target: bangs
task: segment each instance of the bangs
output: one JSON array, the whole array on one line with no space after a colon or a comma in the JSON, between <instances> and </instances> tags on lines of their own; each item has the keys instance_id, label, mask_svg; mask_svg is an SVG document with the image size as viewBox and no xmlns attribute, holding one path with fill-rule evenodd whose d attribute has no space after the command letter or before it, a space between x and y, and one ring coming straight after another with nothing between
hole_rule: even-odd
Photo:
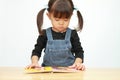
<instances>
[{"instance_id":1,"label":"bangs","mask_svg":"<svg viewBox=\"0 0 120 80\"><path fill-rule=\"evenodd\" d=\"M54 9L53 15L54 17L59 18L70 18L72 14L71 11L66 11L65 9L61 10L57 9L55 11Z\"/></svg>"},{"instance_id":2,"label":"bangs","mask_svg":"<svg viewBox=\"0 0 120 80\"><path fill-rule=\"evenodd\" d=\"M53 6L50 11L50 13L52 13L54 17L59 18L70 18L72 14L73 10L70 6L65 4L66 3L61 3L63 4L58 4Z\"/></svg>"}]
</instances>

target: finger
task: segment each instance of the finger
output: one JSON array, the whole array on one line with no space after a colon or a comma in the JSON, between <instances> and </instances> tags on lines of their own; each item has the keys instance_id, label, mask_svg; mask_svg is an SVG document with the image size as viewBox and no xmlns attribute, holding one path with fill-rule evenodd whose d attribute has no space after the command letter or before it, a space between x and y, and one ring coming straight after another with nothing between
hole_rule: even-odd
<instances>
[{"instance_id":1,"label":"finger","mask_svg":"<svg viewBox=\"0 0 120 80\"><path fill-rule=\"evenodd\" d=\"M76 68L77 70L81 70L82 66L83 65L77 65Z\"/></svg>"},{"instance_id":2,"label":"finger","mask_svg":"<svg viewBox=\"0 0 120 80\"><path fill-rule=\"evenodd\" d=\"M28 69L35 68L35 65L32 64L28 66Z\"/></svg>"},{"instance_id":3,"label":"finger","mask_svg":"<svg viewBox=\"0 0 120 80\"><path fill-rule=\"evenodd\" d=\"M43 67L39 66L35 66L34 68L37 69L41 69Z\"/></svg>"},{"instance_id":4,"label":"finger","mask_svg":"<svg viewBox=\"0 0 120 80\"><path fill-rule=\"evenodd\" d=\"M83 65L82 65L78 67L78 70L80 70L84 71L85 70L85 66Z\"/></svg>"},{"instance_id":5,"label":"finger","mask_svg":"<svg viewBox=\"0 0 120 80\"><path fill-rule=\"evenodd\" d=\"M68 67L70 68L75 68L77 66L74 64L70 66Z\"/></svg>"},{"instance_id":6,"label":"finger","mask_svg":"<svg viewBox=\"0 0 120 80\"><path fill-rule=\"evenodd\" d=\"M85 68L86 67L82 64L77 64L77 65L76 69L79 70L84 70Z\"/></svg>"},{"instance_id":7,"label":"finger","mask_svg":"<svg viewBox=\"0 0 120 80\"><path fill-rule=\"evenodd\" d=\"M84 71L85 69L85 67L84 64L81 70Z\"/></svg>"},{"instance_id":8,"label":"finger","mask_svg":"<svg viewBox=\"0 0 120 80\"><path fill-rule=\"evenodd\" d=\"M29 65L24 68L27 69L31 68L31 65Z\"/></svg>"}]
</instances>

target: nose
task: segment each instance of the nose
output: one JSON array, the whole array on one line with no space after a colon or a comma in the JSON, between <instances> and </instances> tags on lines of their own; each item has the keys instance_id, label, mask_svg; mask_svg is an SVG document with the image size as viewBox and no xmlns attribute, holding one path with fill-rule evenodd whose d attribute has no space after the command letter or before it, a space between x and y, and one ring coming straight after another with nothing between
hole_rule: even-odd
<instances>
[{"instance_id":1,"label":"nose","mask_svg":"<svg viewBox=\"0 0 120 80\"><path fill-rule=\"evenodd\" d=\"M61 19L59 22L60 25L63 25L64 23L63 19L62 21Z\"/></svg>"}]
</instances>

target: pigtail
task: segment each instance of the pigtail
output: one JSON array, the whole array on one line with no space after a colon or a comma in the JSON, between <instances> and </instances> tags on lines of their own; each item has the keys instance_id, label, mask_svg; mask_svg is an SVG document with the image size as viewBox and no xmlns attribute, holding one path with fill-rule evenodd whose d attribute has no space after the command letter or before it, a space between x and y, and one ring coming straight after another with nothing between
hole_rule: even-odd
<instances>
[{"instance_id":1,"label":"pigtail","mask_svg":"<svg viewBox=\"0 0 120 80\"><path fill-rule=\"evenodd\" d=\"M77 10L78 22L78 27L79 25L78 30L80 30L81 31L83 27L83 18L79 10Z\"/></svg>"},{"instance_id":2,"label":"pigtail","mask_svg":"<svg viewBox=\"0 0 120 80\"><path fill-rule=\"evenodd\" d=\"M44 9L43 9L38 13L37 18L37 24L38 30L40 35L42 35L43 31L42 31L43 19L43 15L46 9L45 7Z\"/></svg>"}]
</instances>

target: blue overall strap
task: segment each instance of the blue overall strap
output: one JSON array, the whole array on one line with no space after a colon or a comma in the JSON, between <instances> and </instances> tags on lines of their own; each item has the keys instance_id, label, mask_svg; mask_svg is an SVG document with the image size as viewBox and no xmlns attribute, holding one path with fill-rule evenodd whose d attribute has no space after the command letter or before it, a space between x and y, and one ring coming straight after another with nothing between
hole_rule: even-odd
<instances>
[{"instance_id":1,"label":"blue overall strap","mask_svg":"<svg viewBox=\"0 0 120 80\"><path fill-rule=\"evenodd\" d=\"M48 40L53 40L52 35L51 28L47 28L49 29L46 29L46 33Z\"/></svg>"},{"instance_id":2,"label":"blue overall strap","mask_svg":"<svg viewBox=\"0 0 120 80\"><path fill-rule=\"evenodd\" d=\"M66 40L70 40L71 34L71 29L69 27L66 32L65 39Z\"/></svg>"}]
</instances>

